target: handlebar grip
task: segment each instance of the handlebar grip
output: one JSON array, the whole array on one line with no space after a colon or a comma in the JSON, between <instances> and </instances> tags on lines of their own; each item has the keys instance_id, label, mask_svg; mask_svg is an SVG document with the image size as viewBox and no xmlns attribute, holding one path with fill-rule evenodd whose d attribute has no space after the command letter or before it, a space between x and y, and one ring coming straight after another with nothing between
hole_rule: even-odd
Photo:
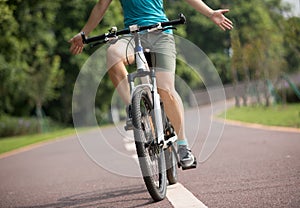
<instances>
[{"instance_id":1,"label":"handlebar grip","mask_svg":"<svg viewBox=\"0 0 300 208\"><path fill-rule=\"evenodd\" d=\"M185 24L186 22L186 17L184 16L185 15L181 13L179 16L180 18L181 24Z\"/></svg>"},{"instance_id":2,"label":"handlebar grip","mask_svg":"<svg viewBox=\"0 0 300 208\"><path fill-rule=\"evenodd\" d=\"M177 25L181 24L185 24L186 22L186 18L182 13L180 14L179 15L179 19L170 21L168 22L161 23L161 24L163 27Z\"/></svg>"},{"instance_id":3,"label":"handlebar grip","mask_svg":"<svg viewBox=\"0 0 300 208\"><path fill-rule=\"evenodd\" d=\"M103 41L107 36L107 34L104 34L102 35L89 38L86 38L85 34L86 33L82 32L81 33L82 40L84 44L88 44L92 42L101 41Z\"/></svg>"}]
</instances>

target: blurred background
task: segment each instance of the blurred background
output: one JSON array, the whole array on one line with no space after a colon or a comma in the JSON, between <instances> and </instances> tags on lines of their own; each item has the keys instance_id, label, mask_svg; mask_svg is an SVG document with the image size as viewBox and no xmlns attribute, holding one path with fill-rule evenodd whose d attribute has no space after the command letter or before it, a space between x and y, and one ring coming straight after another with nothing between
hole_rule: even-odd
<instances>
[{"instance_id":1,"label":"blurred background","mask_svg":"<svg viewBox=\"0 0 300 208\"><path fill-rule=\"evenodd\" d=\"M72 97L74 85L77 76L83 64L95 49L86 49L83 54L76 56L70 55L68 40L80 31L88 18L90 12L97 0L57 0L53 1L43 0L0 0L0 98L0 137L46 132L73 126L72 117ZM247 106L261 106L265 108L277 105L287 105L300 102L300 0L251 0L245 1L211 0L206 2L211 8L229 8L230 12L225 15L234 22L234 29L230 32L223 32L207 18L193 10L188 4L181 0L165 0L165 10L171 20L177 18L179 13L183 13L187 18L187 25L179 26L174 33L191 41L204 51L214 64L228 93L228 98L234 98L236 107ZM101 119L103 124L111 122L110 104L114 89L107 76L103 81L106 86L99 89L96 99L97 117ZM108 31L112 25L123 29L123 18L119 1L112 1L108 11L99 26L91 35L97 35ZM195 93L201 95L201 91L205 91L202 81L182 63L178 61L177 75L183 79ZM300 116L299 104L297 108L299 110L297 123Z\"/></svg>"}]
</instances>

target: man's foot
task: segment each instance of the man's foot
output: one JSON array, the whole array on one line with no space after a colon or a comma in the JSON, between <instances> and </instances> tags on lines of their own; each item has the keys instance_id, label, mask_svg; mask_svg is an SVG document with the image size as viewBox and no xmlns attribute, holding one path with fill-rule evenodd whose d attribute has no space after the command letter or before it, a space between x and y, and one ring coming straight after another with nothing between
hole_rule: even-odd
<instances>
[{"instance_id":1,"label":"man's foot","mask_svg":"<svg viewBox=\"0 0 300 208\"><path fill-rule=\"evenodd\" d=\"M180 161L180 165L181 165L183 169L188 169L192 166L195 166L195 158L192 153L190 149L186 146L188 145L178 145L178 152Z\"/></svg>"}]
</instances>

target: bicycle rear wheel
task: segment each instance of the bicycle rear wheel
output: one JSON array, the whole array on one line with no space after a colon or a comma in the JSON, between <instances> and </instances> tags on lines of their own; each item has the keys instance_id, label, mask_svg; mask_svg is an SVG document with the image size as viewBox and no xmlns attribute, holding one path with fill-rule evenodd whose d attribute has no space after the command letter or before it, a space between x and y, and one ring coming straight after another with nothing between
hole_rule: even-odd
<instances>
[{"instance_id":1,"label":"bicycle rear wheel","mask_svg":"<svg viewBox=\"0 0 300 208\"><path fill-rule=\"evenodd\" d=\"M151 109L152 111L152 103L149 97L151 94L149 88L142 88L136 91L132 99L132 118L134 129L134 137L141 170L142 172L144 181L146 185L148 191L151 196L155 201L159 201L165 198L166 194L166 190L167 182L166 174L165 155L162 147L158 145L156 141L154 120L152 120Z\"/></svg>"},{"instance_id":2,"label":"bicycle rear wheel","mask_svg":"<svg viewBox=\"0 0 300 208\"><path fill-rule=\"evenodd\" d=\"M169 185L176 184L178 180L178 175L177 171L178 163L177 150L177 146L176 142L174 142L166 149L165 150L165 155L166 165L167 177L169 184ZM174 128L169 120L166 115L164 111L165 110L162 110L163 114L163 119L165 120L164 125L164 130L165 140L167 140L171 138L176 136L176 134ZM164 109L163 106L162 109Z\"/></svg>"},{"instance_id":3,"label":"bicycle rear wheel","mask_svg":"<svg viewBox=\"0 0 300 208\"><path fill-rule=\"evenodd\" d=\"M172 144L169 148L165 150L166 167L167 169L167 178L170 186L171 185L176 184L178 180L178 176L177 169L178 164L176 154L176 150L174 146L172 146L177 144Z\"/></svg>"}]
</instances>

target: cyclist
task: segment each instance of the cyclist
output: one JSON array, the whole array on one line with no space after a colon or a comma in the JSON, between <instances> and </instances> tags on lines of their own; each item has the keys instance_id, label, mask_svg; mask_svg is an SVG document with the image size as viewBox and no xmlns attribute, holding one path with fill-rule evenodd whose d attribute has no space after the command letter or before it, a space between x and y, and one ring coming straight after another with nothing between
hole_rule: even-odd
<instances>
[{"instance_id":1,"label":"cyclist","mask_svg":"<svg viewBox=\"0 0 300 208\"><path fill-rule=\"evenodd\" d=\"M186 168L193 165L195 158L191 152L186 139L184 128L184 111L181 99L177 93L174 86L176 62L176 52L174 38L172 35L172 30L167 30L162 32L148 33L143 38L143 44L146 44L152 52L156 53L155 58L156 73L158 89L161 98L164 104L166 113L174 127L178 137L177 143L179 156L181 165ZM107 64L109 77L126 104L130 105L129 87L127 81L127 71L125 66L133 62L134 58L133 50L128 48L130 37L124 37L109 46L107 53ZM168 21L163 8L163 0L120 0L123 11L125 28L135 24L142 26ZM87 35L100 23L112 0L98 0L92 11L88 20L80 32L68 41L71 43L70 50L75 55L81 53L83 49L83 45L82 41L81 32L83 32ZM231 21L223 15L230 10L226 9L213 10L201 0L184 0L196 10L209 18L223 30L229 30L233 28Z\"/></svg>"}]
</instances>

